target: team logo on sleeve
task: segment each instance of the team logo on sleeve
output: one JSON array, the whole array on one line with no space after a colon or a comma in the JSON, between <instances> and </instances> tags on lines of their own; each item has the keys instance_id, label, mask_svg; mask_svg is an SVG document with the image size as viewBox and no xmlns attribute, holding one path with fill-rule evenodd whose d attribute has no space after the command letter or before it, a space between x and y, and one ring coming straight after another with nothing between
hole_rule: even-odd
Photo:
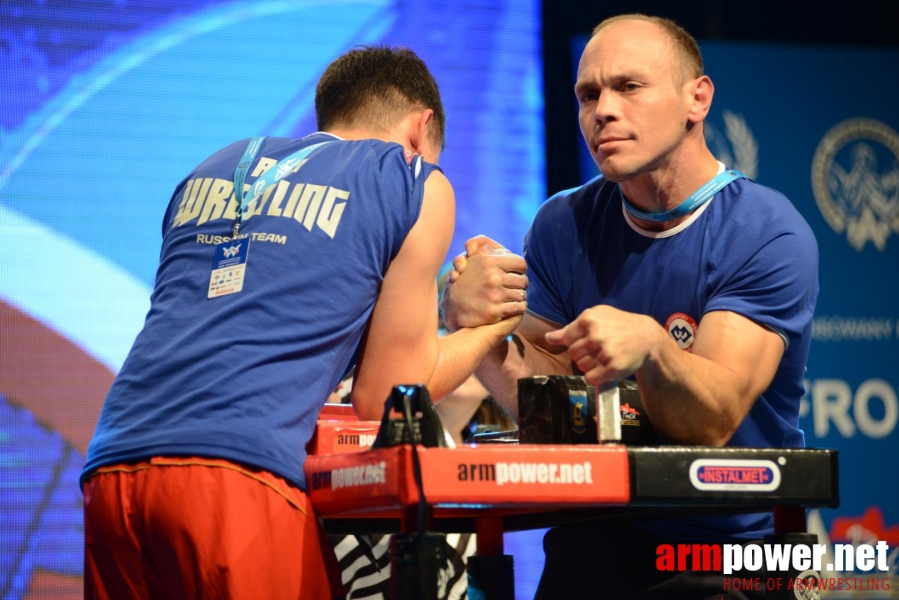
<instances>
[{"instance_id":1,"label":"team logo on sleeve","mask_svg":"<svg viewBox=\"0 0 899 600\"><path fill-rule=\"evenodd\" d=\"M665 326L669 334L677 343L681 349L691 352L698 326L694 319L684 313L677 312L668 317Z\"/></svg>"}]
</instances>

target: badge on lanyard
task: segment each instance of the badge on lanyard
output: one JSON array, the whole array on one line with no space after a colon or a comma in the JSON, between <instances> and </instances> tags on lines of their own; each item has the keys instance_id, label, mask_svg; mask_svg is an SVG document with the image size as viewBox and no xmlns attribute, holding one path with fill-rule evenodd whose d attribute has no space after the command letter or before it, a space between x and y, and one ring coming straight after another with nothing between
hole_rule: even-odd
<instances>
[{"instance_id":1,"label":"badge on lanyard","mask_svg":"<svg viewBox=\"0 0 899 600\"><path fill-rule=\"evenodd\" d=\"M244 188L245 177L265 137L253 137L248 144L234 174L234 191L240 202L230 241L216 246L207 298L212 298L240 292L243 288L250 242L249 235L239 235L240 228L249 204L264 193L270 187L292 172L297 170L314 150L330 142L323 142L304 148L283 159L267 170L256 180L251 189L252 195L248 196Z\"/></svg>"},{"instance_id":2,"label":"badge on lanyard","mask_svg":"<svg viewBox=\"0 0 899 600\"><path fill-rule=\"evenodd\" d=\"M248 236L220 244L215 247L215 253L210 280L207 298L214 298L242 291L247 263L250 243L250 238Z\"/></svg>"}]
</instances>

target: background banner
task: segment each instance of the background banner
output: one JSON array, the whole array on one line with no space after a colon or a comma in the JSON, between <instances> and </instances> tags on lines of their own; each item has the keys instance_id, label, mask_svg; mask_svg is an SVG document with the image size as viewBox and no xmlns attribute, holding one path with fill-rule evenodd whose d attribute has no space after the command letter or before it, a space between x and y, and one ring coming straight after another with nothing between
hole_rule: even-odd
<instances>
[{"instance_id":1,"label":"background banner","mask_svg":"<svg viewBox=\"0 0 899 600\"><path fill-rule=\"evenodd\" d=\"M30 2L16 0L0 4L0 599L80 597L83 548L82 497L77 481L102 402L146 315L159 254L163 215L175 186L195 165L226 144L255 135L301 137L315 131L314 88L323 69L340 54L361 43L410 46L427 62L441 89L448 121L447 142L440 164L456 189L458 222L450 256L463 251L464 240L480 232L502 240L521 240L545 194L539 7L538 1L474 0L448 18L438 0L276 1ZM517 143L506 143L512 131Z\"/></svg>"}]
</instances>

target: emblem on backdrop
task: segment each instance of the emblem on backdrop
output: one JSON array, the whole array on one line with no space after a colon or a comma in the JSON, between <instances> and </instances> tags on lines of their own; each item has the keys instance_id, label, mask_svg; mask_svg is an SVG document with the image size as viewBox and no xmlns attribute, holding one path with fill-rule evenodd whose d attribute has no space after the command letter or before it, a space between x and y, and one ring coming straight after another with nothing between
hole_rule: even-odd
<instances>
[{"instance_id":1,"label":"emblem on backdrop","mask_svg":"<svg viewBox=\"0 0 899 600\"><path fill-rule=\"evenodd\" d=\"M858 251L862 251L869 240L880 251L884 251L888 239L893 232L899 233L899 134L887 125L877 120L868 118L852 118L841 122L830 129L819 142L812 163L811 180L814 196L820 211L831 228L839 234L846 233L847 241Z\"/></svg>"},{"instance_id":2,"label":"emblem on backdrop","mask_svg":"<svg viewBox=\"0 0 899 600\"><path fill-rule=\"evenodd\" d=\"M743 117L725 109L722 114L725 128L723 133L706 119L705 124L705 135L707 143L714 156L728 168L740 171L752 180L758 176L758 144L751 130Z\"/></svg>"}]
</instances>

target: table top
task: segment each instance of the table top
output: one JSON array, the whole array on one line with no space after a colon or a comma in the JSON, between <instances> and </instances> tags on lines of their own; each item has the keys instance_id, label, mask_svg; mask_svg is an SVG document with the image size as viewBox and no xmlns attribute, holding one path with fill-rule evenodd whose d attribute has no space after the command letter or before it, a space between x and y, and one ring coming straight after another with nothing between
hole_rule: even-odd
<instances>
[{"instance_id":1,"label":"table top","mask_svg":"<svg viewBox=\"0 0 899 600\"><path fill-rule=\"evenodd\" d=\"M426 499L434 519L456 519L456 527L464 525L466 519L500 516L514 529L556 523L565 518L579 519L592 514L671 514L680 509L704 509L703 515L718 510L726 512L769 509L774 506L835 506L839 505L837 452L833 450L797 449L687 447L677 446L637 447L618 445L571 445L473 444L450 449L417 447ZM412 446L401 446L341 454L310 456L306 462L308 493L318 515L327 519L400 519L406 511L418 505L419 495L413 472Z\"/></svg>"}]
</instances>

